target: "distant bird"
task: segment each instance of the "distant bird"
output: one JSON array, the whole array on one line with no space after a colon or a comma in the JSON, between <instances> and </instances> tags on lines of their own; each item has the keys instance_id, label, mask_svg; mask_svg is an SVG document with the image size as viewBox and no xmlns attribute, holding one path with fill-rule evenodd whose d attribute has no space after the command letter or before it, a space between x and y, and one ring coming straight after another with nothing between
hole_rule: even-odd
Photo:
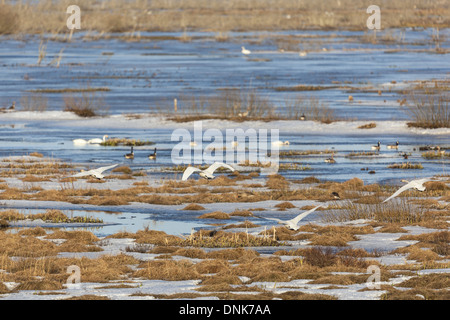
<instances>
[{"instance_id":1,"label":"distant bird","mask_svg":"<svg viewBox=\"0 0 450 320\"><path fill-rule=\"evenodd\" d=\"M300 121L301 119L302 121L306 120L306 117L303 113L300 117Z\"/></svg>"},{"instance_id":2,"label":"distant bird","mask_svg":"<svg viewBox=\"0 0 450 320\"><path fill-rule=\"evenodd\" d=\"M374 150L380 150L381 143L382 142L378 141L377 145L372 146L371 149Z\"/></svg>"},{"instance_id":3,"label":"distant bird","mask_svg":"<svg viewBox=\"0 0 450 320\"><path fill-rule=\"evenodd\" d=\"M98 138L96 138L88 140L88 143L91 144L100 144L106 141L106 138L108 138L108 135L104 135L102 139Z\"/></svg>"},{"instance_id":4,"label":"distant bird","mask_svg":"<svg viewBox=\"0 0 450 320\"><path fill-rule=\"evenodd\" d=\"M332 192L331 195L332 195L334 199L339 200L340 199L340 195L336 192Z\"/></svg>"},{"instance_id":5,"label":"distant bird","mask_svg":"<svg viewBox=\"0 0 450 320\"><path fill-rule=\"evenodd\" d=\"M442 156L445 155L445 150L441 150L441 147L439 146L436 147L438 153L440 153L438 154Z\"/></svg>"},{"instance_id":6,"label":"distant bird","mask_svg":"<svg viewBox=\"0 0 450 320\"><path fill-rule=\"evenodd\" d=\"M103 167L102 167L95 169L94 169L87 171L82 170L81 172L75 175L71 176L72 177L76 177L91 176L99 180L103 179L104 177L103 172L111 169L117 166L119 164L117 164L109 166Z\"/></svg>"},{"instance_id":7,"label":"distant bird","mask_svg":"<svg viewBox=\"0 0 450 320\"><path fill-rule=\"evenodd\" d=\"M182 179L182 181L186 181L194 172L199 172L199 176L207 180L210 180L215 178L214 173L218 168L223 167L224 167L234 172L235 170L234 168L227 164L219 162L214 162L211 166L204 170L189 166L184 172Z\"/></svg>"},{"instance_id":8,"label":"distant bird","mask_svg":"<svg viewBox=\"0 0 450 320\"><path fill-rule=\"evenodd\" d=\"M251 51L247 49L243 46L240 48L242 48L241 52L243 53L241 54L247 55L251 54Z\"/></svg>"},{"instance_id":9,"label":"distant bird","mask_svg":"<svg viewBox=\"0 0 450 320\"><path fill-rule=\"evenodd\" d=\"M157 155L157 149L155 148L153 153L148 156L149 159L151 160L155 160Z\"/></svg>"},{"instance_id":10,"label":"distant bird","mask_svg":"<svg viewBox=\"0 0 450 320\"><path fill-rule=\"evenodd\" d=\"M134 150L132 145L131 148L131 152L126 154L125 153L125 158L128 159L134 159Z\"/></svg>"},{"instance_id":11,"label":"distant bird","mask_svg":"<svg viewBox=\"0 0 450 320\"><path fill-rule=\"evenodd\" d=\"M281 141L276 141L272 142L272 145L276 145L280 146L285 145L290 145L290 142L288 141L283 141L285 142Z\"/></svg>"},{"instance_id":12,"label":"distant bird","mask_svg":"<svg viewBox=\"0 0 450 320\"><path fill-rule=\"evenodd\" d=\"M398 140L395 145L387 145L387 148L390 149L398 149L399 144Z\"/></svg>"},{"instance_id":13,"label":"distant bird","mask_svg":"<svg viewBox=\"0 0 450 320\"><path fill-rule=\"evenodd\" d=\"M307 52L305 51L300 51L299 55L300 57L304 57L307 56Z\"/></svg>"},{"instance_id":14,"label":"distant bird","mask_svg":"<svg viewBox=\"0 0 450 320\"><path fill-rule=\"evenodd\" d=\"M15 108L15 103L14 100L12 104L9 108L9 110L14 110Z\"/></svg>"},{"instance_id":15,"label":"distant bird","mask_svg":"<svg viewBox=\"0 0 450 320\"><path fill-rule=\"evenodd\" d=\"M402 182L406 182L408 183L399 189L392 195L383 201L383 203L384 203L390 200L395 197L396 197L403 192L409 189L415 189L423 192L424 190L425 192L426 188L423 184L434 179L430 178L422 178L424 179L419 179L411 181L403 180L402 181Z\"/></svg>"},{"instance_id":16,"label":"distant bird","mask_svg":"<svg viewBox=\"0 0 450 320\"><path fill-rule=\"evenodd\" d=\"M404 159L408 159L409 157L409 153L408 155L405 151L403 154L400 155L402 155Z\"/></svg>"},{"instance_id":17,"label":"distant bird","mask_svg":"<svg viewBox=\"0 0 450 320\"><path fill-rule=\"evenodd\" d=\"M330 158L325 159L325 162L328 163L336 163L336 160L334 158L334 154L332 154Z\"/></svg>"},{"instance_id":18,"label":"distant bird","mask_svg":"<svg viewBox=\"0 0 450 320\"><path fill-rule=\"evenodd\" d=\"M282 224L286 226L289 229L294 230L298 230L299 228L298 223L307 216L316 210L320 207L322 207L322 205L320 205L308 211L306 211L300 214L294 218L290 220L281 220L276 218L272 218L260 217L269 220L277 221L279 223L277 224Z\"/></svg>"}]
</instances>

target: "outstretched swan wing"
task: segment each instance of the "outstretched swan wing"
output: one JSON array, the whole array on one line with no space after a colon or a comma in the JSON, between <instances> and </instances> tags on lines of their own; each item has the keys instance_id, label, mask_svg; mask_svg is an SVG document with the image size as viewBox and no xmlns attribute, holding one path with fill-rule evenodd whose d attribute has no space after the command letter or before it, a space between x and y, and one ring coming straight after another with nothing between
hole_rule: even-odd
<instances>
[{"instance_id":1,"label":"outstretched swan wing","mask_svg":"<svg viewBox=\"0 0 450 320\"><path fill-rule=\"evenodd\" d=\"M201 171L200 169L193 167L189 166L188 169L187 167L183 174L182 181L186 181L192 173L196 172Z\"/></svg>"},{"instance_id":2,"label":"outstretched swan wing","mask_svg":"<svg viewBox=\"0 0 450 320\"><path fill-rule=\"evenodd\" d=\"M233 173L235 170L235 169L229 165L224 163L218 162L214 162L210 167L205 170L204 171L212 175L215 171L216 170L220 167L224 167L232 171Z\"/></svg>"},{"instance_id":3,"label":"outstretched swan wing","mask_svg":"<svg viewBox=\"0 0 450 320\"><path fill-rule=\"evenodd\" d=\"M310 210L304 212L300 214L296 217L290 220L294 225L297 225L299 221L303 219L310 214L316 210L320 207L322 207L322 205L319 205L314 208Z\"/></svg>"},{"instance_id":4,"label":"outstretched swan wing","mask_svg":"<svg viewBox=\"0 0 450 320\"><path fill-rule=\"evenodd\" d=\"M88 176L92 174L92 171L83 171L81 172L80 172L74 175L70 176L71 177L79 177Z\"/></svg>"},{"instance_id":5,"label":"outstretched swan wing","mask_svg":"<svg viewBox=\"0 0 450 320\"><path fill-rule=\"evenodd\" d=\"M101 167L94 170L99 173L103 173L103 172L113 168L117 166L119 164L117 164L109 166Z\"/></svg>"},{"instance_id":6,"label":"outstretched swan wing","mask_svg":"<svg viewBox=\"0 0 450 320\"><path fill-rule=\"evenodd\" d=\"M422 178L424 179L420 179L411 181L410 182L399 189L392 195L382 202L384 203L397 196L401 193L407 190L412 188L416 188L419 190L423 191L425 190L423 184L426 182L431 181L436 179L430 178Z\"/></svg>"}]
</instances>

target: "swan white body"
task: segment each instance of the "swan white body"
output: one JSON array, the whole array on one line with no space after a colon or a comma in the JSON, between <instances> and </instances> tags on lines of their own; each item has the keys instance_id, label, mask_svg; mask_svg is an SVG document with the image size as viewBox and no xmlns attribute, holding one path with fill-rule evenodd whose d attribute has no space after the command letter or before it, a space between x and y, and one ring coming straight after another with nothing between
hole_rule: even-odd
<instances>
[{"instance_id":1,"label":"swan white body","mask_svg":"<svg viewBox=\"0 0 450 320\"><path fill-rule=\"evenodd\" d=\"M288 145L291 143L288 141L283 141L285 142L281 141L274 141L276 142L272 142L272 145L282 146L283 145Z\"/></svg>"},{"instance_id":2,"label":"swan white body","mask_svg":"<svg viewBox=\"0 0 450 320\"><path fill-rule=\"evenodd\" d=\"M214 179L216 177L212 174L220 167L224 167L234 172L235 170L234 168L227 164L219 162L216 162L213 164L208 168L204 170L189 166L184 172L182 179L182 181L186 181L194 172L198 172L200 177L201 177L208 180Z\"/></svg>"},{"instance_id":3,"label":"swan white body","mask_svg":"<svg viewBox=\"0 0 450 320\"><path fill-rule=\"evenodd\" d=\"M108 135L104 135L102 139L98 138L88 140L88 143L91 144L100 144L106 141L106 138L108 138Z\"/></svg>"},{"instance_id":4,"label":"swan white body","mask_svg":"<svg viewBox=\"0 0 450 320\"><path fill-rule=\"evenodd\" d=\"M323 205L319 205L312 209L304 212L300 214L294 218L290 220L282 220L275 218L264 218L266 219L276 221L280 224L286 225L285 226L289 229L294 230L298 230L299 228L298 223L307 216L316 210Z\"/></svg>"},{"instance_id":5,"label":"swan white body","mask_svg":"<svg viewBox=\"0 0 450 320\"><path fill-rule=\"evenodd\" d=\"M242 48L241 52L245 55L247 55L252 54L250 53L252 52L244 47L240 47Z\"/></svg>"},{"instance_id":6,"label":"swan white body","mask_svg":"<svg viewBox=\"0 0 450 320\"><path fill-rule=\"evenodd\" d=\"M100 180L104 178L103 172L111 169L117 166L119 164L115 164L115 165L108 166L90 170L88 171L83 171L75 175L71 176L72 177L76 177L91 176L95 178Z\"/></svg>"},{"instance_id":7,"label":"swan white body","mask_svg":"<svg viewBox=\"0 0 450 320\"><path fill-rule=\"evenodd\" d=\"M423 184L434 179L430 178L422 178L424 179L419 179L408 182L407 184L397 190L396 192L382 202L384 203L390 200L395 197L396 197L403 192L409 189L415 189L423 192L424 190L425 192L426 188Z\"/></svg>"},{"instance_id":8,"label":"swan white body","mask_svg":"<svg viewBox=\"0 0 450 320\"><path fill-rule=\"evenodd\" d=\"M87 140L81 139L75 139L74 141L73 139L73 144L76 145L85 145L89 142Z\"/></svg>"}]
</instances>

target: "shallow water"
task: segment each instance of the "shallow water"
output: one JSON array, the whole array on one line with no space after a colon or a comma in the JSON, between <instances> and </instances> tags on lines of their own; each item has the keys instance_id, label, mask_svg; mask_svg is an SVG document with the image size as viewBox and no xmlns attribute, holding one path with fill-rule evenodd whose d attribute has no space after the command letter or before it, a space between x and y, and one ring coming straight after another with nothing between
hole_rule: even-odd
<instances>
[{"instance_id":1,"label":"shallow water","mask_svg":"<svg viewBox=\"0 0 450 320\"><path fill-rule=\"evenodd\" d=\"M402 97L398 91L417 80L447 79L450 72L448 54L436 54L433 50L436 44L431 41L432 30L394 30L394 35L404 32L404 40L393 43L385 42L381 33L377 44L372 44L364 32L322 32L230 33L230 41L220 42L214 40L214 34L192 32L192 41L162 40L155 37L177 36L181 34L143 33L141 41L121 41L117 39L84 41L81 33L72 42L48 41L46 58L40 67L36 65L40 40L32 36L22 40L0 38L0 106L8 107L14 100L19 111L22 107L20 98L34 94L29 90L98 87L107 87L110 91L97 93L108 104L108 115L155 112L171 109L173 99L188 96L215 96L230 88L253 89L270 100L280 112L286 112L286 103L294 100L299 96L316 97L333 109L338 118L369 121L407 120L408 116L398 102ZM145 169L149 179L180 178L180 173L160 171L162 167L172 167L171 152L176 143L170 140L174 127L152 126L151 121L147 128L111 125L101 118L91 126L83 126L78 122L21 118L12 120L0 114L0 158L39 152L47 156L93 167L111 163L123 163L136 170ZM399 183L400 179L408 179L448 173L449 159L427 160L421 157L420 146L433 145L450 146L450 135L410 133L389 134L354 131L317 133L304 131L299 133L296 128L282 127L280 139L291 142L281 150L335 150L336 164L324 163L325 155L281 159L285 163L296 162L311 169L306 171L280 171L284 175L293 179L315 176L324 180L344 181L357 176L366 183ZM155 145L135 148L136 156L134 160L127 160L122 156L129 151L128 147L73 146L72 139L101 137L105 134L114 137L124 137L154 141ZM191 216L170 220L171 210L157 209L155 215L148 213L136 220L139 229L148 222L163 231L176 229L175 221L181 224L180 233L187 233L193 226ZM48 100L47 111L62 111L64 93L42 93ZM329 86L329 89L303 92L277 91L275 87L291 87L299 84L314 86ZM383 146L379 156L351 158L345 156L351 152L368 152L381 139ZM388 164L406 162L423 163L423 170L403 170L387 169ZM279 39L302 39L293 47L281 51ZM449 30L441 30L441 48L449 48ZM132 213L122 213L122 223L133 230ZM61 66L57 68L48 64L64 48ZM158 159L150 162L146 156L158 147ZM399 151L386 150L385 145L391 144L400 141ZM245 57L240 52L242 45L251 50L253 55ZM412 153L407 161L398 152ZM306 57L299 57L299 50L309 51ZM183 112L184 103L180 100L179 111ZM348 95L355 97L353 104L348 101ZM346 88L334 88L338 84Z\"/></svg>"}]
</instances>

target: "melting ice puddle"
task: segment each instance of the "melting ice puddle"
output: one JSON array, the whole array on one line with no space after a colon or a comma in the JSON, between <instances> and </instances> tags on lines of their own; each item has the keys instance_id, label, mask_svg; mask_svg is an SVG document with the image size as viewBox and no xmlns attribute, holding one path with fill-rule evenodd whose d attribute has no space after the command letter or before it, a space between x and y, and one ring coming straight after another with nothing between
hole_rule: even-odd
<instances>
[{"instance_id":1,"label":"melting ice puddle","mask_svg":"<svg viewBox=\"0 0 450 320\"><path fill-rule=\"evenodd\" d=\"M160 220L161 219L149 219L149 214L138 213L134 212L116 212L80 210L61 210L64 214L70 218L81 217L93 218L102 220L104 224L99 224L93 223L88 226L80 226L76 224L71 225L70 223L54 224L50 223L41 226L46 227L58 227L62 229L73 230L84 230L89 231L97 236L102 237L114 234L120 232L127 232L134 233L147 227L151 230L162 231L168 234L177 236L190 234L193 229L207 227L207 225L188 221ZM44 213L46 209L28 209L26 210L18 210L19 212L27 215L30 214Z\"/></svg>"}]
</instances>

